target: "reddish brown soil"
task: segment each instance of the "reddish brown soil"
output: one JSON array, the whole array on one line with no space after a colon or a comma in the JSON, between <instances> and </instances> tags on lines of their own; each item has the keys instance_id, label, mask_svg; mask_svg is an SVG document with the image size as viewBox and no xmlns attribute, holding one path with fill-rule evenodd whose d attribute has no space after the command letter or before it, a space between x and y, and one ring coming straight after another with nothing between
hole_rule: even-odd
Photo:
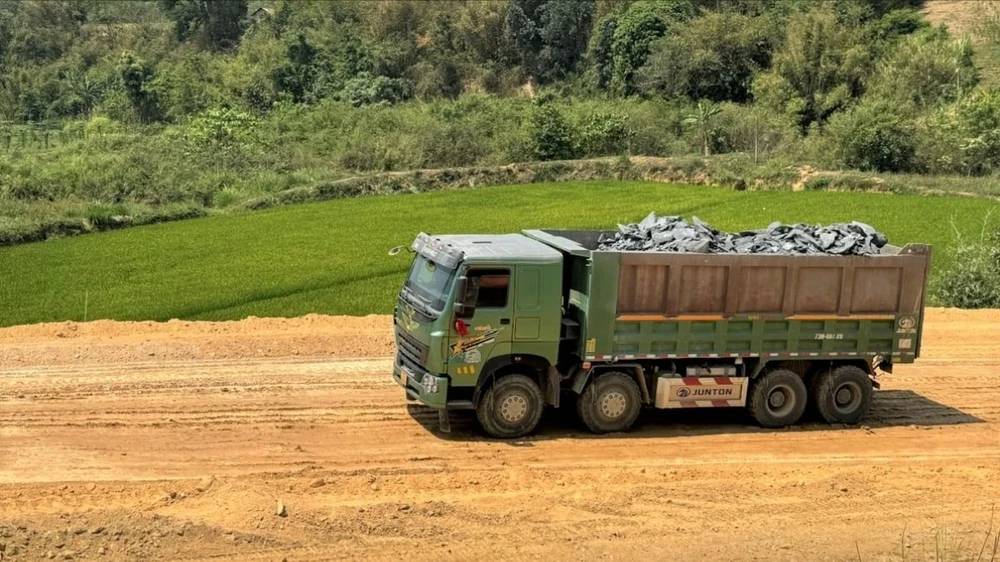
<instances>
[{"instance_id":1,"label":"reddish brown soil","mask_svg":"<svg viewBox=\"0 0 1000 562\"><path fill-rule=\"evenodd\" d=\"M457 416L450 437L435 433L436 417L423 408L408 406L389 376L391 345L388 317L263 319L226 323L127 323L53 324L0 330L0 560L227 560L254 561L359 559L462 560L472 559L837 560L905 560L975 560L987 534L992 506L1000 494L1000 311L932 310L920 361L886 377L864 428L841 428L812 423L780 432L753 428L738 411L649 412L631 434L595 437L581 431L569 412L548 414L537 437L514 443L483 439L469 415ZM981 560L990 560L999 519Z\"/></svg>"}]
</instances>

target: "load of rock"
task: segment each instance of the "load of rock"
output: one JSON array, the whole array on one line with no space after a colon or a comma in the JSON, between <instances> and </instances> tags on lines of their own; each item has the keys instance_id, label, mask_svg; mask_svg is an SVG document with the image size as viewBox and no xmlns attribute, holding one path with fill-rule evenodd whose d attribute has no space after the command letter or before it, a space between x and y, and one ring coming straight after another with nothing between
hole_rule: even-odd
<instances>
[{"instance_id":1,"label":"load of rock","mask_svg":"<svg viewBox=\"0 0 1000 562\"><path fill-rule=\"evenodd\" d=\"M887 237L871 226L860 222L842 223L825 226L809 226L804 224L786 225L776 221L765 229L730 233L719 231L694 216L691 224L678 216L657 216L652 212L639 223L618 226L618 232L601 235L597 250L698 253L845 255L877 255L887 243Z\"/></svg>"}]
</instances>

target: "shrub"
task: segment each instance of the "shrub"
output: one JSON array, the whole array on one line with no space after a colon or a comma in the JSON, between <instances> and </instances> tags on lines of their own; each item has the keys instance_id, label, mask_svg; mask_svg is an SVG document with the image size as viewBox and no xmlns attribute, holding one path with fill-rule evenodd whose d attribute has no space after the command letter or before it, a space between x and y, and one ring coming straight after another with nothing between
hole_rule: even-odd
<instances>
[{"instance_id":1,"label":"shrub","mask_svg":"<svg viewBox=\"0 0 1000 562\"><path fill-rule=\"evenodd\" d=\"M805 189L811 191L821 191L829 188L832 183L832 179L830 176L818 175L809 178L804 185Z\"/></svg>"},{"instance_id":2,"label":"shrub","mask_svg":"<svg viewBox=\"0 0 1000 562\"><path fill-rule=\"evenodd\" d=\"M891 40L903 35L907 35L929 26L930 24L919 12L913 9L897 9L886 14L877 21L872 24L872 32L876 39L883 41Z\"/></svg>"},{"instance_id":3,"label":"shrub","mask_svg":"<svg viewBox=\"0 0 1000 562\"><path fill-rule=\"evenodd\" d=\"M530 122L530 133L533 153L539 160L561 160L570 159L575 156L575 145L574 132L566 118L553 104L543 97L533 110Z\"/></svg>"},{"instance_id":4,"label":"shrub","mask_svg":"<svg viewBox=\"0 0 1000 562\"><path fill-rule=\"evenodd\" d=\"M599 112L588 115L580 126L580 143L579 152L586 156L603 156L628 153L628 143L631 132L629 128L627 115L613 112Z\"/></svg>"},{"instance_id":5,"label":"shrub","mask_svg":"<svg viewBox=\"0 0 1000 562\"><path fill-rule=\"evenodd\" d=\"M965 154L969 172L975 174L985 174L1000 169L1000 90L981 91L965 100L958 107L957 116L964 138L961 148Z\"/></svg>"},{"instance_id":6,"label":"shrub","mask_svg":"<svg viewBox=\"0 0 1000 562\"><path fill-rule=\"evenodd\" d=\"M361 73L356 77L347 81L340 95L341 98L349 102L356 107L371 105L394 104L411 98L413 94L413 87L409 80L379 76L373 76L368 73Z\"/></svg>"},{"instance_id":7,"label":"shrub","mask_svg":"<svg viewBox=\"0 0 1000 562\"><path fill-rule=\"evenodd\" d=\"M724 150L746 153L752 156L755 164L768 155L786 148L788 144L797 142L800 138L794 122L786 116L763 107L732 104L724 104L722 113L718 117L715 153Z\"/></svg>"},{"instance_id":8,"label":"shrub","mask_svg":"<svg viewBox=\"0 0 1000 562\"><path fill-rule=\"evenodd\" d=\"M982 237L979 241L970 243L960 243L954 250L954 261L952 267L941 274L934 286L933 296L941 305L960 308L1000 308L1000 231Z\"/></svg>"},{"instance_id":9,"label":"shrub","mask_svg":"<svg viewBox=\"0 0 1000 562\"><path fill-rule=\"evenodd\" d=\"M253 115L245 112L229 108L217 108L207 110L193 119L185 129L185 137L188 142L200 149L209 148L225 150L231 150L250 142L253 137L257 121Z\"/></svg>"},{"instance_id":10,"label":"shrub","mask_svg":"<svg viewBox=\"0 0 1000 562\"><path fill-rule=\"evenodd\" d=\"M916 143L913 125L896 113L895 108L886 103L871 103L858 106L849 112L835 116L828 125L830 133L836 141L840 157L848 167L869 171L892 172L908 171L915 167L914 158L916 150Z\"/></svg>"}]
</instances>

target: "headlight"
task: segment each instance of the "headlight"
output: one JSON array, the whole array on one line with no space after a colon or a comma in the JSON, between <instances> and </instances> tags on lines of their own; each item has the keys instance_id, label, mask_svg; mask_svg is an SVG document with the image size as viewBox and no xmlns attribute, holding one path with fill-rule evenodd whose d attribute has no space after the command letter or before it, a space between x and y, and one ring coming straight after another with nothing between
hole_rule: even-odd
<instances>
[{"instance_id":1,"label":"headlight","mask_svg":"<svg viewBox=\"0 0 1000 562\"><path fill-rule=\"evenodd\" d=\"M437 378L429 374L425 374L421 380L421 384L424 388L426 392L431 393L438 393L438 387Z\"/></svg>"}]
</instances>

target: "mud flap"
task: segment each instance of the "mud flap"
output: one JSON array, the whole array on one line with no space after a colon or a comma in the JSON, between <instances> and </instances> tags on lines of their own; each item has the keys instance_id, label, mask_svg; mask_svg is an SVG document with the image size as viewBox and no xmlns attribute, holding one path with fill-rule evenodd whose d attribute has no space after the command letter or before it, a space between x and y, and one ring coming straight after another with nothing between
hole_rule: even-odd
<instances>
[{"instance_id":1,"label":"mud flap","mask_svg":"<svg viewBox=\"0 0 1000 562\"><path fill-rule=\"evenodd\" d=\"M876 361L872 366L871 370L873 374L876 368L884 372L891 374L893 369L893 365L890 358L884 357L878 357Z\"/></svg>"},{"instance_id":2,"label":"mud flap","mask_svg":"<svg viewBox=\"0 0 1000 562\"><path fill-rule=\"evenodd\" d=\"M550 366L548 370L548 378L546 382L546 388L548 395L547 400L549 404L558 409L560 405L561 389L561 375L554 366Z\"/></svg>"},{"instance_id":3,"label":"mud flap","mask_svg":"<svg viewBox=\"0 0 1000 562\"><path fill-rule=\"evenodd\" d=\"M450 417L447 410L442 409L438 411L439 413L439 428L442 433L451 433Z\"/></svg>"}]
</instances>

